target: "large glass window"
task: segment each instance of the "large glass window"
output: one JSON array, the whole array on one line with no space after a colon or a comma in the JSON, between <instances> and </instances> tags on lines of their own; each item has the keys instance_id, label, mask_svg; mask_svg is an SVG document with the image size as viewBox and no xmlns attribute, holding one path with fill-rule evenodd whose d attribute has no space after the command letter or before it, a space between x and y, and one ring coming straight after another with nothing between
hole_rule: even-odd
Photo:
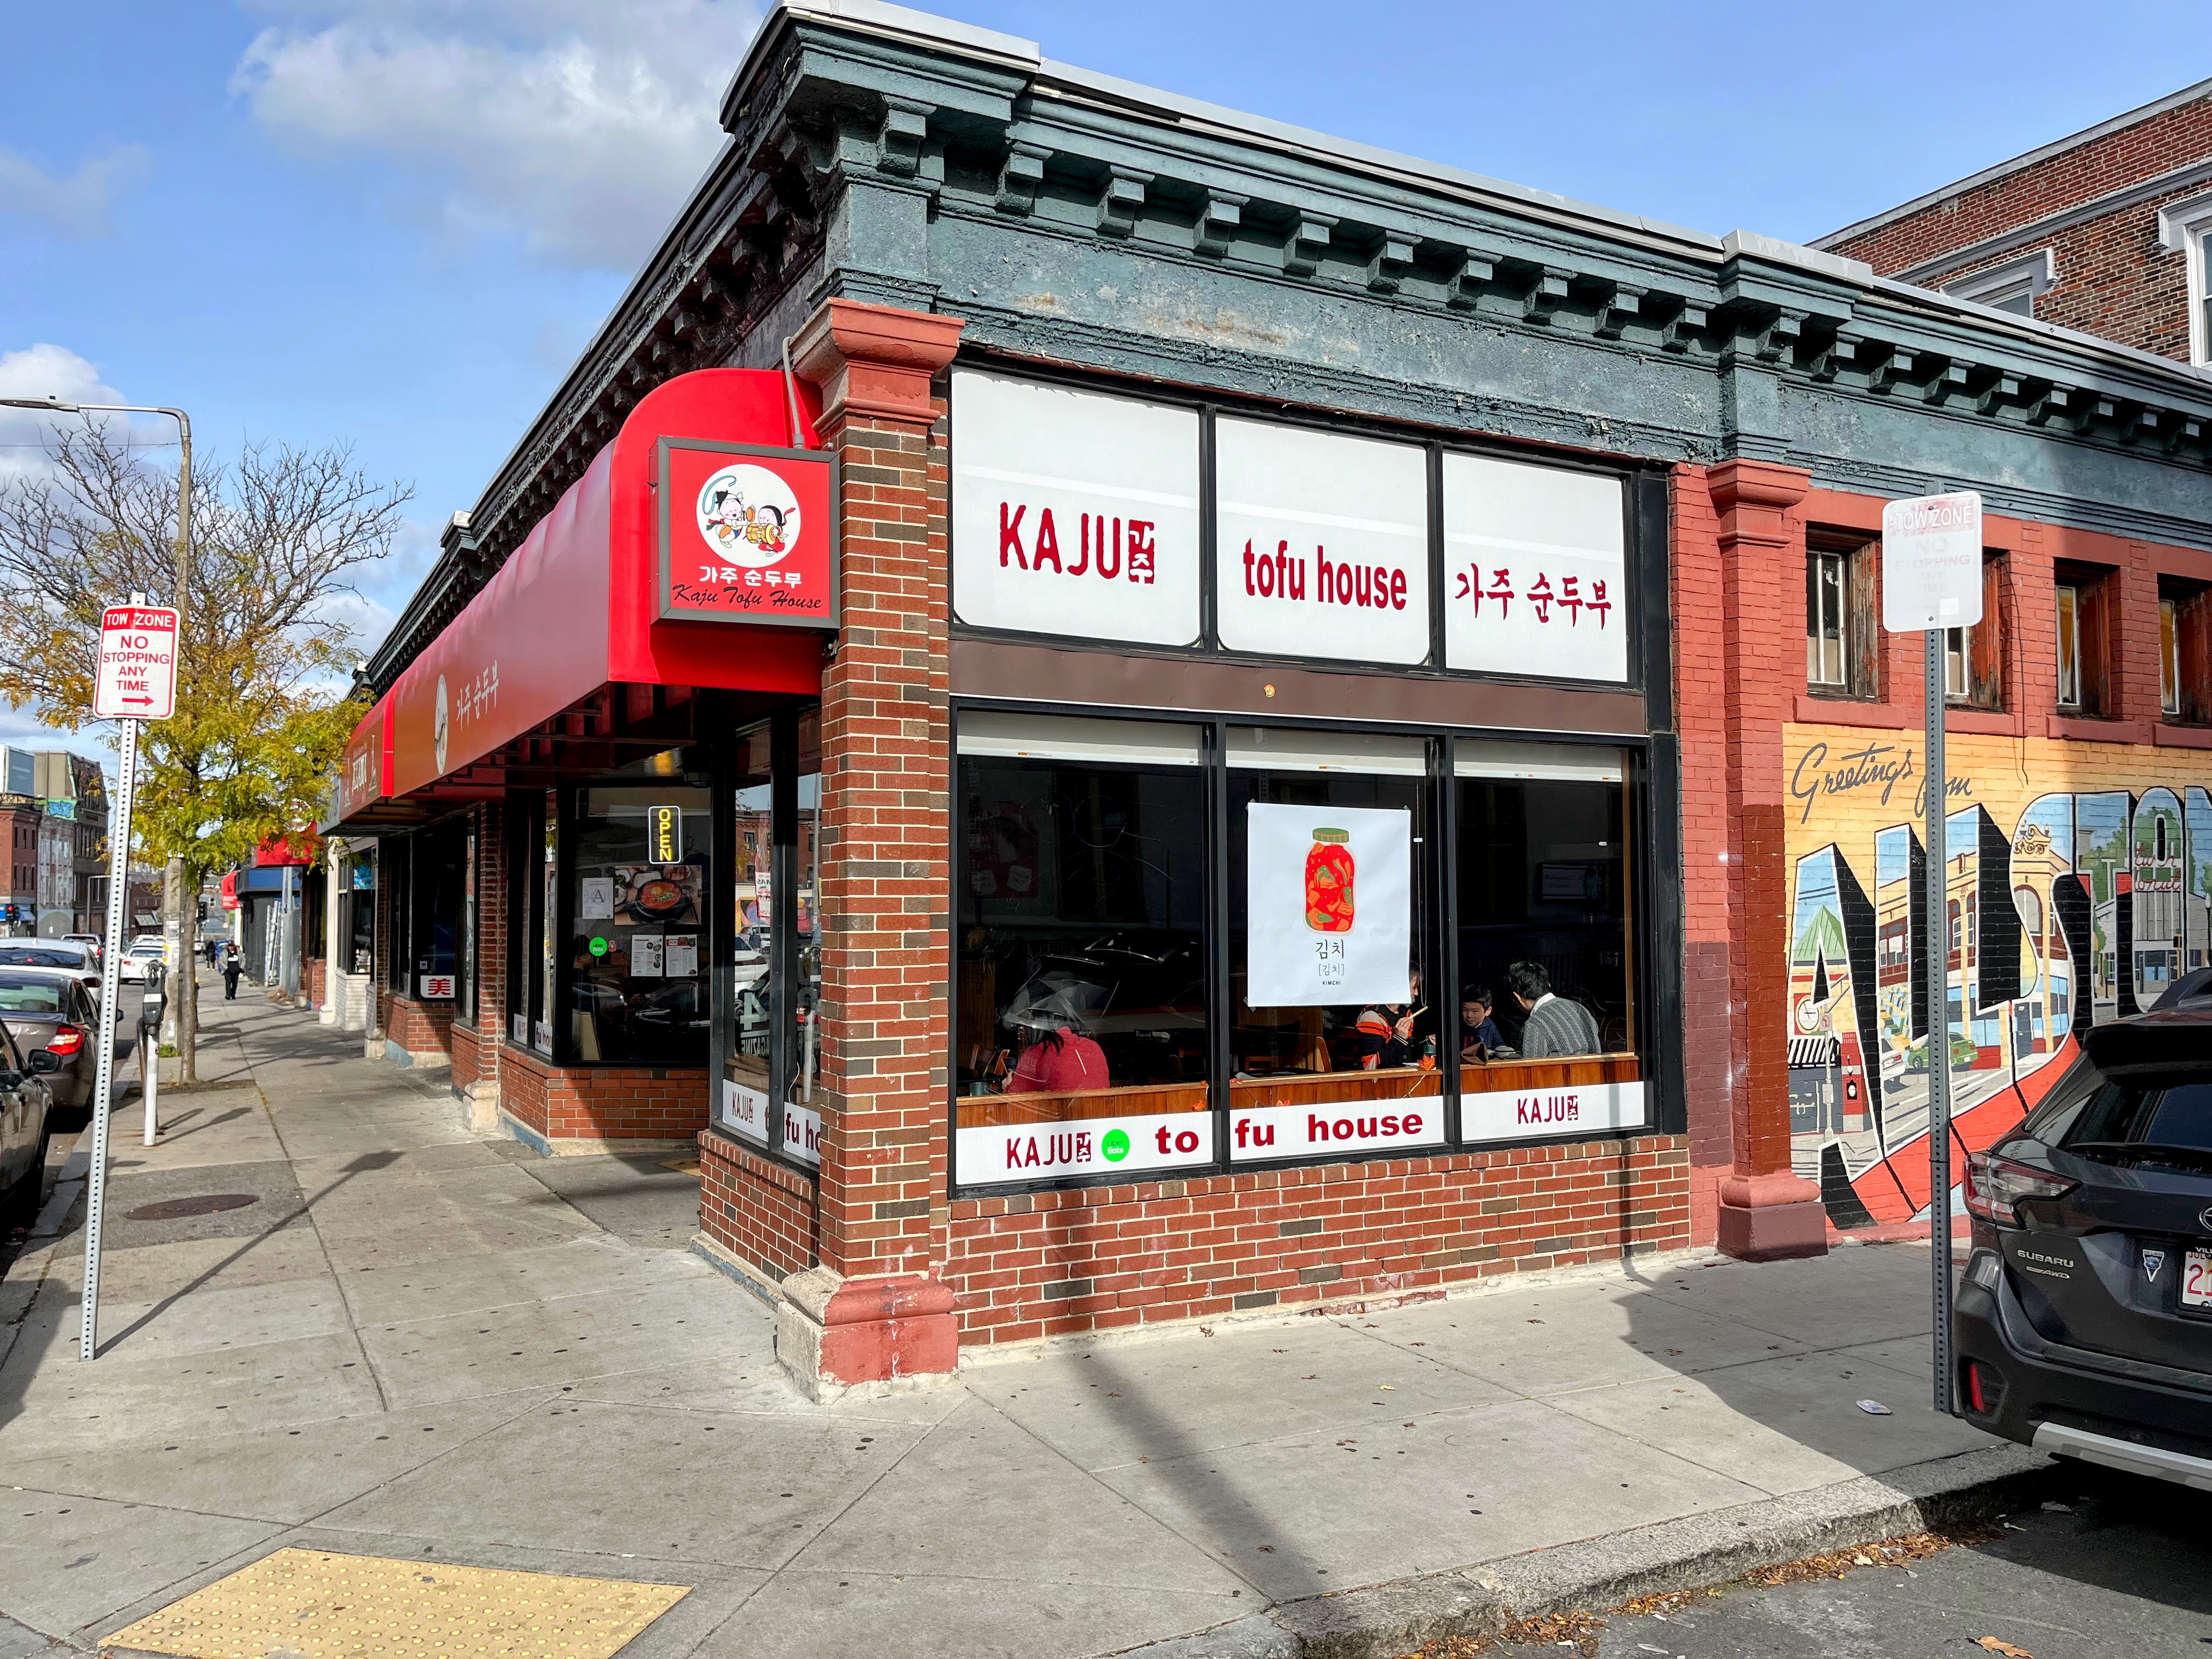
<instances>
[{"instance_id":1,"label":"large glass window","mask_svg":"<svg viewBox=\"0 0 2212 1659\"><path fill-rule=\"evenodd\" d=\"M1427 848L1431 812L1427 740L1231 726L1227 751L1231 1161L1327 1155L1365 1149L1438 1144L1447 1138L1437 1057L1443 1029Z\"/></svg>"},{"instance_id":2,"label":"large glass window","mask_svg":"<svg viewBox=\"0 0 2212 1659\"><path fill-rule=\"evenodd\" d=\"M550 807L554 798L547 792L532 791L510 795L504 817L508 829L508 914L507 990L509 1042L550 1054L551 1036L550 1017L551 975L548 902L553 896L554 836L557 824Z\"/></svg>"},{"instance_id":3,"label":"large glass window","mask_svg":"<svg viewBox=\"0 0 2212 1659\"><path fill-rule=\"evenodd\" d=\"M568 1060L576 1062L703 1067L707 1063L709 1019L704 956L711 844L711 793L688 775L687 751L673 748L624 768L619 781L577 789L573 795L567 899Z\"/></svg>"},{"instance_id":4,"label":"large glass window","mask_svg":"<svg viewBox=\"0 0 2212 1659\"><path fill-rule=\"evenodd\" d=\"M458 1000L467 894L467 826L457 819L439 824L416 835L410 851L412 877L409 888L410 937L413 973L408 994L422 1000L451 1001Z\"/></svg>"},{"instance_id":5,"label":"large glass window","mask_svg":"<svg viewBox=\"0 0 2212 1659\"><path fill-rule=\"evenodd\" d=\"M958 1179L968 1183L1047 1179L1162 1169L1213 1161L1206 988L1206 784L1200 728L1143 722L1034 719L974 712L961 718L955 834L958 838L957 1043Z\"/></svg>"},{"instance_id":6,"label":"large glass window","mask_svg":"<svg viewBox=\"0 0 2212 1659\"><path fill-rule=\"evenodd\" d=\"M819 1104L821 957L816 872L821 780L818 710L786 712L738 735L734 750L731 933L722 974L722 1115L734 1131L807 1164L818 1164L822 1120Z\"/></svg>"},{"instance_id":7,"label":"large glass window","mask_svg":"<svg viewBox=\"0 0 2212 1659\"><path fill-rule=\"evenodd\" d=\"M1631 875L1623 766L1619 751L1462 740L1455 744L1455 878L1460 1002L1454 1044L1460 1056L1462 1137L1470 1140L1625 1127L1646 1121L1635 1054Z\"/></svg>"}]
</instances>

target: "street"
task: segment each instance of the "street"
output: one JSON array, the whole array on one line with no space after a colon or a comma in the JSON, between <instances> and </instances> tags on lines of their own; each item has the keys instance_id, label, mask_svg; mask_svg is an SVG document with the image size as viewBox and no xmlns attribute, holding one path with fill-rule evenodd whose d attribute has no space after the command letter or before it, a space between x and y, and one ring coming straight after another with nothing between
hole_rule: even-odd
<instances>
[{"instance_id":1,"label":"street","mask_svg":"<svg viewBox=\"0 0 2212 1659\"><path fill-rule=\"evenodd\" d=\"M1973 1652L1984 1637L2008 1644L1980 1652L2021 1651L2039 1659L2097 1659L2201 1653L2212 1645L2212 1585L2208 1585L2203 1494L2090 1468L2069 1473L2065 1496L1997 1523L1990 1540L1944 1550L1906 1567L1873 1566L1771 1589L1733 1588L1716 1598L1693 1594L1675 1608L1612 1619L1582 1650L1598 1659L1668 1655L1676 1659L1735 1659L1752 1654L1778 1659L1936 1659ZM1498 1644L1486 1651L1498 1656L1559 1655L1556 1637L1540 1646ZM1448 1644L1433 1651L1433 1659L1458 1659Z\"/></svg>"}]
</instances>

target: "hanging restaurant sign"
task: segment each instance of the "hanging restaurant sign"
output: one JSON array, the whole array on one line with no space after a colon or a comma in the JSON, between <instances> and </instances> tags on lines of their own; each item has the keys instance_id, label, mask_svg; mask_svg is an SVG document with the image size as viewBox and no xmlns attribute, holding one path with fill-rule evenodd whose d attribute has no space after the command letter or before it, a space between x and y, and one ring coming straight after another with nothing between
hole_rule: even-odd
<instances>
[{"instance_id":1,"label":"hanging restaurant sign","mask_svg":"<svg viewBox=\"0 0 2212 1659\"><path fill-rule=\"evenodd\" d=\"M974 627L1171 646L1194 646L1200 635L1200 440L1196 412L964 371L952 380L952 545L956 605L960 621Z\"/></svg>"},{"instance_id":2,"label":"hanging restaurant sign","mask_svg":"<svg viewBox=\"0 0 2212 1659\"><path fill-rule=\"evenodd\" d=\"M717 619L832 630L839 624L836 460L833 453L663 436L657 446L657 512L663 618Z\"/></svg>"}]
</instances>

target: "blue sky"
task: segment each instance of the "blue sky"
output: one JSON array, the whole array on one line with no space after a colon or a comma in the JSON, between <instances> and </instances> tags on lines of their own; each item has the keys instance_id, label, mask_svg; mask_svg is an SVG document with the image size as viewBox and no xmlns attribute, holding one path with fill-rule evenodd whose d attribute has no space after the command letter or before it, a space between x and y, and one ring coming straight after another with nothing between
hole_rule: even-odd
<instances>
[{"instance_id":1,"label":"blue sky","mask_svg":"<svg viewBox=\"0 0 2212 1659\"><path fill-rule=\"evenodd\" d=\"M351 445L368 473L416 487L407 544L365 587L360 624L372 646L435 552L435 527L473 500L604 313L714 148L716 99L761 14L745 0L97 0L81 7L11 7L0 69L0 393L111 394L189 407L200 445L218 456L246 439ZM1110 6L947 0L945 13L1038 40L1049 57L1715 234L1741 226L1799 241L2212 74L2212 43L2201 3L1757 6L1741 4L1246 4L1129 0ZM0 472L37 465L38 422L0 411ZM24 729L0 710L0 739Z\"/></svg>"}]
</instances>

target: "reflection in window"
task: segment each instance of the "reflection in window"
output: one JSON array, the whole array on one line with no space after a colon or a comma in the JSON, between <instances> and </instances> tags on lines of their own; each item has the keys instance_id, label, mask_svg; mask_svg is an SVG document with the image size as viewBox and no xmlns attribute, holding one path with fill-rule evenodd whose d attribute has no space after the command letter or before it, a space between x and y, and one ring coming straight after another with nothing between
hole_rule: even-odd
<instances>
[{"instance_id":1,"label":"reflection in window","mask_svg":"<svg viewBox=\"0 0 2212 1659\"><path fill-rule=\"evenodd\" d=\"M739 734L735 744L733 825L734 860L730 960L725 993L723 1113L736 1132L811 1164L819 1159L820 988L821 960L816 879L820 786L819 714L811 709L782 714ZM779 1065L785 1073L781 1090L770 1086Z\"/></svg>"},{"instance_id":2,"label":"reflection in window","mask_svg":"<svg viewBox=\"0 0 2212 1659\"><path fill-rule=\"evenodd\" d=\"M711 836L708 792L685 781L682 750L669 750L627 769L641 781L580 790L575 797L569 895L574 928L565 945L569 964L569 1050L575 1061L703 1066L707 1057L708 1018L702 959Z\"/></svg>"},{"instance_id":3,"label":"reflection in window","mask_svg":"<svg viewBox=\"0 0 2212 1659\"><path fill-rule=\"evenodd\" d=\"M963 722L957 800L963 872L957 901L960 1180L974 1182L1108 1172L1211 1160L1214 1148L1206 1112L1209 1068L1205 987L1206 816L1198 733L1193 729L1092 720L1000 722L972 715Z\"/></svg>"}]
</instances>

